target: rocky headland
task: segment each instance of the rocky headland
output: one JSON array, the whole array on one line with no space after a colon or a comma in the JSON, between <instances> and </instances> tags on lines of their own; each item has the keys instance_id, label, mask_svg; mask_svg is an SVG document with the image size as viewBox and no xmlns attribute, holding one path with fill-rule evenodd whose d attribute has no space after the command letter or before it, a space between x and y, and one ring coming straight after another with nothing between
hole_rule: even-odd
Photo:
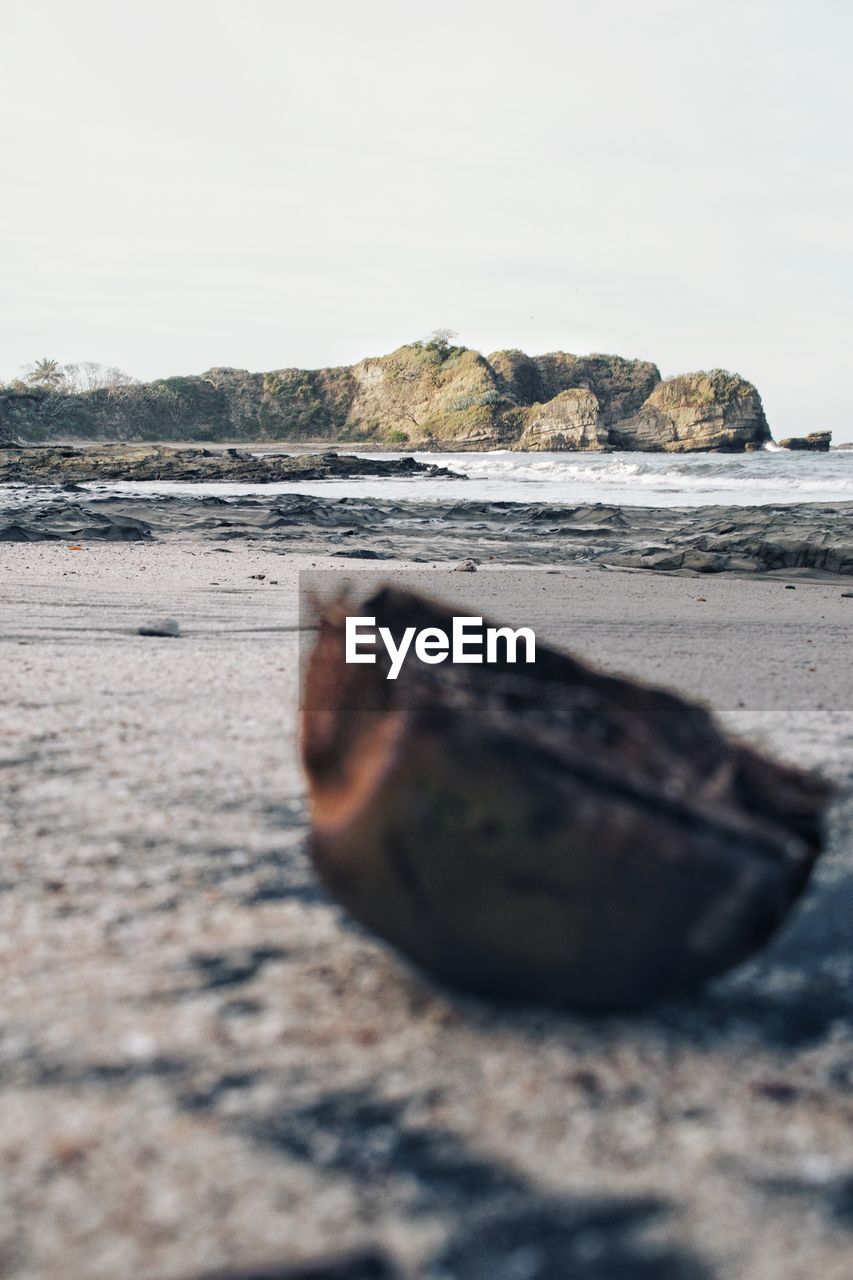
<instances>
[{"instance_id":1,"label":"rocky headland","mask_svg":"<svg viewBox=\"0 0 853 1280\"><path fill-rule=\"evenodd\" d=\"M457 450L505 449L538 450L741 451L761 446L772 438L757 389L741 377L718 369L663 379L655 363L603 354L581 356L560 352L533 357L514 349L486 355L438 339L403 346L389 355L362 360L351 366L311 370L285 369L262 373L219 367L197 376L171 377L147 383L129 383L69 394L44 387L19 385L0 390L0 440L37 442L73 440L236 442L244 441L333 442Z\"/></svg>"}]
</instances>

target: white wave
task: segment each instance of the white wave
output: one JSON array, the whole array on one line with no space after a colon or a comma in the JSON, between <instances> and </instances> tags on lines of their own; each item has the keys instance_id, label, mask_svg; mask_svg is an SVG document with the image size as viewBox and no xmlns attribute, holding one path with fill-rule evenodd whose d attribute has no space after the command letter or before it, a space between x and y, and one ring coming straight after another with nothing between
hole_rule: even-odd
<instances>
[{"instance_id":1,"label":"white wave","mask_svg":"<svg viewBox=\"0 0 853 1280\"><path fill-rule=\"evenodd\" d=\"M662 488L680 491L700 491L744 487L759 491L765 488L790 487L836 494L853 493L853 464L836 462L838 455L805 455L777 449L764 456L760 453L741 455L608 455L508 454L497 460L491 455L453 455L442 458L450 468L481 481L500 480L533 485L548 481L555 483Z\"/></svg>"},{"instance_id":2,"label":"white wave","mask_svg":"<svg viewBox=\"0 0 853 1280\"><path fill-rule=\"evenodd\" d=\"M630 506L779 505L795 502L853 502L853 450L811 454L775 448L743 455L700 454L690 455L618 453L523 453L504 450L475 454L417 454L419 461L445 466L467 478L460 481L424 477L317 481L282 484L129 482L92 486L96 492L209 494L273 498L277 495L298 492L337 498L349 497L401 501L506 501L573 504L599 502ZM399 453L367 456L400 457Z\"/></svg>"}]
</instances>

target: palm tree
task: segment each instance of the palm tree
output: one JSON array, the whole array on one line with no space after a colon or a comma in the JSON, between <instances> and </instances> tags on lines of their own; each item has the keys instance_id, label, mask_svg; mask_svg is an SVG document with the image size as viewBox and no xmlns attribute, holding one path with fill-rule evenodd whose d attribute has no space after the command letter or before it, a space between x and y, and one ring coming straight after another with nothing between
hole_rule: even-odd
<instances>
[{"instance_id":1,"label":"palm tree","mask_svg":"<svg viewBox=\"0 0 853 1280\"><path fill-rule=\"evenodd\" d=\"M35 361L33 365L27 371L26 380L29 385L44 388L51 391L59 390L63 384L64 376L62 368L56 359L44 357Z\"/></svg>"}]
</instances>

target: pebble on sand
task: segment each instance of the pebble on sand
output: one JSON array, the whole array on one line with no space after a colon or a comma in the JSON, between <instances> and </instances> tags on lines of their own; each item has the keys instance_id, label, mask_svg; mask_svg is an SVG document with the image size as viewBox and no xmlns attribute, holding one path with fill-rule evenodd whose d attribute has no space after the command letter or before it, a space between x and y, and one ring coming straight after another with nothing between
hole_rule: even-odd
<instances>
[{"instance_id":1,"label":"pebble on sand","mask_svg":"<svg viewBox=\"0 0 853 1280\"><path fill-rule=\"evenodd\" d=\"M397 1280L399 1273L394 1262L379 1250L370 1249L345 1255L322 1258L295 1264L274 1265L267 1267L236 1271L222 1271L211 1274L201 1280Z\"/></svg>"},{"instance_id":2,"label":"pebble on sand","mask_svg":"<svg viewBox=\"0 0 853 1280\"><path fill-rule=\"evenodd\" d=\"M138 627L138 634L142 636L167 637L180 637L180 625L177 619L171 618L152 619Z\"/></svg>"}]
</instances>

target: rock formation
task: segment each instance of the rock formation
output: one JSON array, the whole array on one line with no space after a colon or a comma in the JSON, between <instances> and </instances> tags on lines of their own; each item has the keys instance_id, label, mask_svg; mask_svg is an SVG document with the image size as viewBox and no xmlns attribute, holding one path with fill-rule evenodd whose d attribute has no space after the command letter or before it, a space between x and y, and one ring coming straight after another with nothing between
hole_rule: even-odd
<instances>
[{"instance_id":1,"label":"rock formation","mask_svg":"<svg viewBox=\"0 0 853 1280\"><path fill-rule=\"evenodd\" d=\"M388 459L350 455L329 451L318 454L255 453L234 448L222 449L177 448L161 445L108 444L83 447L66 446L0 447L0 483L62 484L66 486L114 480L147 481L158 480L204 482L219 481L268 483L369 477L414 476L464 478L446 468L424 464L411 457Z\"/></svg>"},{"instance_id":2,"label":"rock formation","mask_svg":"<svg viewBox=\"0 0 853 1280\"><path fill-rule=\"evenodd\" d=\"M809 433L804 437L795 437L785 438L779 441L780 447L795 451L828 452L830 448L832 435L831 431Z\"/></svg>"},{"instance_id":3,"label":"rock formation","mask_svg":"<svg viewBox=\"0 0 853 1280\"><path fill-rule=\"evenodd\" d=\"M714 450L739 451L760 446L771 438L757 389L740 377L717 369L663 380L655 364L609 355L578 356L560 352L533 357L518 351L500 351L486 357L474 351L434 341L403 346L389 355L365 359L350 367L311 370L285 369L261 374L221 367L202 374L67 395L33 388L0 391L0 436L38 442L72 439L208 441L329 441L426 449L641 450L691 451Z\"/></svg>"},{"instance_id":4,"label":"rock formation","mask_svg":"<svg viewBox=\"0 0 853 1280\"><path fill-rule=\"evenodd\" d=\"M21 477L6 469L0 452L0 542L87 541L148 541L177 535L181 541L259 541L284 551L351 559L429 562L440 559L467 572L481 564L551 567L566 564L601 565L689 575L791 573L813 578L853 580L853 503L801 503L782 506L649 508L588 503L571 505L473 500L455 500L450 508L441 494L429 499L412 489L413 501L392 501L385 497L342 499L303 493L257 494L238 496L139 492L109 495L88 492L72 482L56 493L4 491L4 482ZM42 473L35 484L50 483Z\"/></svg>"},{"instance_id":5,"label":"rock formation","mask_svg":"<svg viewBox=\"0 0 853 1280\"><path fill-rule=\"evenodd\" d=\"M611 432L612 442L625 449L661 449L672 452L702 450L743 451L747 445L763 444L770 436L760 397L755 387L738 376L718 369L709 372L678 376L658 383L638 411L615 425Z\"/></svg>"},{"instance_id":6,"label":"rock formation","mask_svg":"<svg viewBox=\"0 0 853 1280\"><path fill-rule=\"evenodd\" d=\"M526 419L525 427L516 447L521 449L551 451L578 449L589 450L601 450L609 447L609 432L601 418L599 401L591 391L579 387L560 392L544 404L533 405Z\"/></svg>"}]
</instances>

